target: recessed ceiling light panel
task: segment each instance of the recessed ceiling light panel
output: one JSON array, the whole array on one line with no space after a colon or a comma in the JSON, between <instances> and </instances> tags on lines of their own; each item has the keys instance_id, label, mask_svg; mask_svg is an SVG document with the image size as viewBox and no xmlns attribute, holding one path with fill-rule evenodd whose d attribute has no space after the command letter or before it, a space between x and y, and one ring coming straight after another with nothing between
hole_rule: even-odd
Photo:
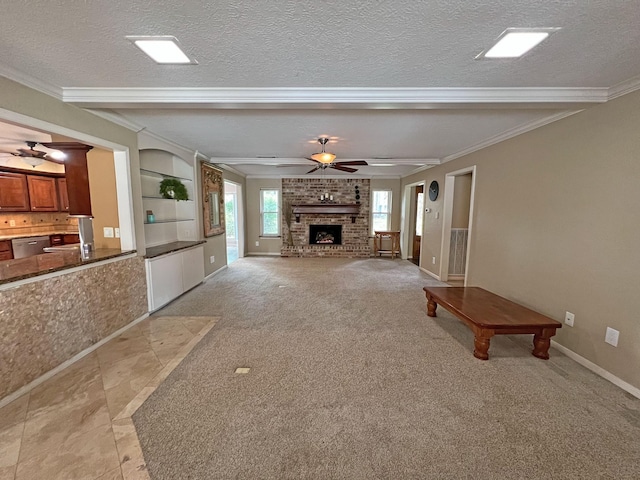
<instances>
[{"instance_id":1,"label":"recessed ceiling light panel","mask_svg":"<svg viewBox=\"0 0 640 480\"><path fill-rule=\"evenodd\" d=\"M499 37L494 45L477 56L476 59L489 58L489 59L512 58L519 58L539 44L560 28L507 28Z\"/></svg>"},{"instance_id":2,"label":"recessed ceiling light panel","mask_svg":"<svg viewBox=\"0 0 640 480\"><path fill-rule=\"evenodd\" d=\"M133 43L158 64L197 64L196 60L188 57L182 50L178 41L174 36L127 36L126 38Z\"/></svg>"}]
</instances>

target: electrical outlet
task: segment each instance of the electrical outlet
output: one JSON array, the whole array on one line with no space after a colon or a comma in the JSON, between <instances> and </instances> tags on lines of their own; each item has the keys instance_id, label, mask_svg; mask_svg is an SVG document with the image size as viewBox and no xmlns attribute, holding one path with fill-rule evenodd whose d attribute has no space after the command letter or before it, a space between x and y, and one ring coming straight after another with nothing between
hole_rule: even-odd
<instances>
[{"instance_id":1,"label":"electrical outlet","mask_svg":"<svg viewBox=\"0 0 640 480\"><path fill-rule=\"evenodd\" d=\"M260 246L259 245L259 241L256 241L255 244L256 247Z\"/></svg>"},{"instance_id":2,"label":"electrical outlet","mask_svg":"<svg viewBox=\"0 0 640 480\"><path fill-rule=\"evenodd\" d=\"M574 314L568 311L566 311L565 318L565 324L566 324L572 327L574 326L574 322L575 316Z\"/></svg>"},{"instance_id":3,"label":"electrical outlet","mask_svg":"<svg viewBox=\"0 0 640 480\"><path fill-rule=\"evenodd\" d=\"M15 220L9 220L9 225L10 227L14 227L16 224Z\"/></svg>"},{"instance_id":4,"label":"electrical outlet","mask_svg":"<svg viewBox=\"0 0 640 480\"><path fill-rule=\"evenodd\" d=\"M113 238L114 236L114 231L113 227L104 227L103 229L103 233L105 238Z\"/></svg>"},{"instance_id":5,"label":"electrical outlet","mask_svg":"<svg viewBox=\"0 0 640 480\"><path fill-rule=\"evenodd\" d=\"M120 238L120 228L116 227L114 229L115 238Z\"/></svg>"},{"instance_id":6,"label":"electrical outlet","mask_svg":"<svg viewBox=\"0 0 640 480\"><path fill-rule=\"evenodd\" d=\"M215 262L215 256L210 256L210 264L214 264Z\"/></svg>"},{"instance_id":7,"label":"electrical outlet","mask_svg":"<svg viewBox=\"0 0 640 480\"><path fill-rule=\"evenodd\" d=\"M436 263L436 258L434 255L432 258L432 264L435 265Z\"/></svg>"},{"instance_id":8,"label":"electrical outlet","mask_svg":"<svg viewBox=\"0 0 640 480\"><path fill-rule=\"evenodd\" d=\"M619 335L619 331L609 327L607 327L606 332L605 338L605 342L613 346L617 347Z\"/></svg>"}]
</instances>

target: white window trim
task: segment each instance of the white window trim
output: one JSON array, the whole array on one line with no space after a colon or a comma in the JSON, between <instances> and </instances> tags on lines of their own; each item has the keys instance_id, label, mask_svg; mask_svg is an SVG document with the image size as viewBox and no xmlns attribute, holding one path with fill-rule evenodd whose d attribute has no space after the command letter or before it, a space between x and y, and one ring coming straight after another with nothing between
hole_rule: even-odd
<instances>
[{"instance_id":1,"label":"white window trim","mask_svg":"<svg viewBox=\"0 0 640 480\"><path fill-rule=\"evenodd\" d=\"M281 217L280 210L281 200L280 189L276 188L260 188L260 238L276 238L281 236ZM263 192L266 191L274 191L277 193L278 203L278 207L276 212L277 216L277 234L264 234L264 217ZM265 212L268 213L274 213L272 212Z\"/></svg>"},{"instance_id":2,"label":"white window trim","mask_svg":"<svg viewBox=\"0 0 640 480\"><path fill-rule=\"evenodd\" d=\"M379 214L383 213L387 215L387 226L386 230L389 231L391 230L392 219L393 197L393 193L392 189L380 188L382 189L371 189L371 198L370 202L371 206L371 216L370 221L371 229L371 235L374 235L374 221L373 223L374 214ZM374 198L375 192L388 192L389 202L387 207L389 211L385 212L378 212L374 211Z\"/></svg>"}]
</instances>

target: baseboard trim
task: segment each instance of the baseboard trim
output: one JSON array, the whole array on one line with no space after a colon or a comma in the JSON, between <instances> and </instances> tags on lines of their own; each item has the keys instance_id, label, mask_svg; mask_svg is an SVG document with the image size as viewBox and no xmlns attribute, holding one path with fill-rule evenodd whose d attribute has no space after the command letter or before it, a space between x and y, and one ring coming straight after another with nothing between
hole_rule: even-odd
<instances>
[{"instance_id":1,"label":"baseboard trim","mask_svg":"<svg viewBox=\"0 0 640 480\"><path fill-rule=\"evenodd\" d=\"M228 265L225 265L220 268L216 270L210 274L205 277L203 281L204 282L213 277L224 270L228 268Z\"/></svg>"},{"instance_id":2,"label":"baseboard trim","mask_svg":"<svg viewBox=\"0 0 640 480\"><path fill-rule=\"evenodd\" d=\"M437 275L429 271L422 267L419 267L420 270L432 277L439 281L441 281L440 277Z\"/></svg>"},{"instance_id":3,"label":"baseboard trim","mask_svg":"<svg viewBox=\"0 0 640 480\"><path fill-rule=\"evenodd\" d=\"M609 381L635 397L640 399L640 389L628 383L592 362L553 340L551 340L552 346L560 351L570 358L593 372Z\"/></svg>"},{"instance_id":4,"label":"baseboard trim","mask_svg":"<svg viewBox=\"0 0 640 480\"><path fill-rule=\"evenodd\" d=\"M145 313L144 315L136 319L130 323L119 329L103 339L77 354L51 370L47 372L21 388L5 397L0 400L0 408L1 408L34 389L36 387L87 355L91 353L109 341L118 336L148 317L150 313Z\"/></svg>"}]
</instances>

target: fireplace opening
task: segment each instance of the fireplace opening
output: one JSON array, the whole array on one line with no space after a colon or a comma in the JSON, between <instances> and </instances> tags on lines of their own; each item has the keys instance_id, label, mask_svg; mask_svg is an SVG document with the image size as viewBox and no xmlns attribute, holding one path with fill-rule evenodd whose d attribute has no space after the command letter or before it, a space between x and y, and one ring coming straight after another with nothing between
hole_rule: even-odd
<instances>
[{"instance_id":1,"label":"fireplace opening","mask_svg":"<svg viewBox=\"0 0 640 480\"><path fill-rule=\"evenodd\" d=\"M342 225L309 225L309 244L326 244L341 245L341 241Z\"/></svg>"}]
</instances>

